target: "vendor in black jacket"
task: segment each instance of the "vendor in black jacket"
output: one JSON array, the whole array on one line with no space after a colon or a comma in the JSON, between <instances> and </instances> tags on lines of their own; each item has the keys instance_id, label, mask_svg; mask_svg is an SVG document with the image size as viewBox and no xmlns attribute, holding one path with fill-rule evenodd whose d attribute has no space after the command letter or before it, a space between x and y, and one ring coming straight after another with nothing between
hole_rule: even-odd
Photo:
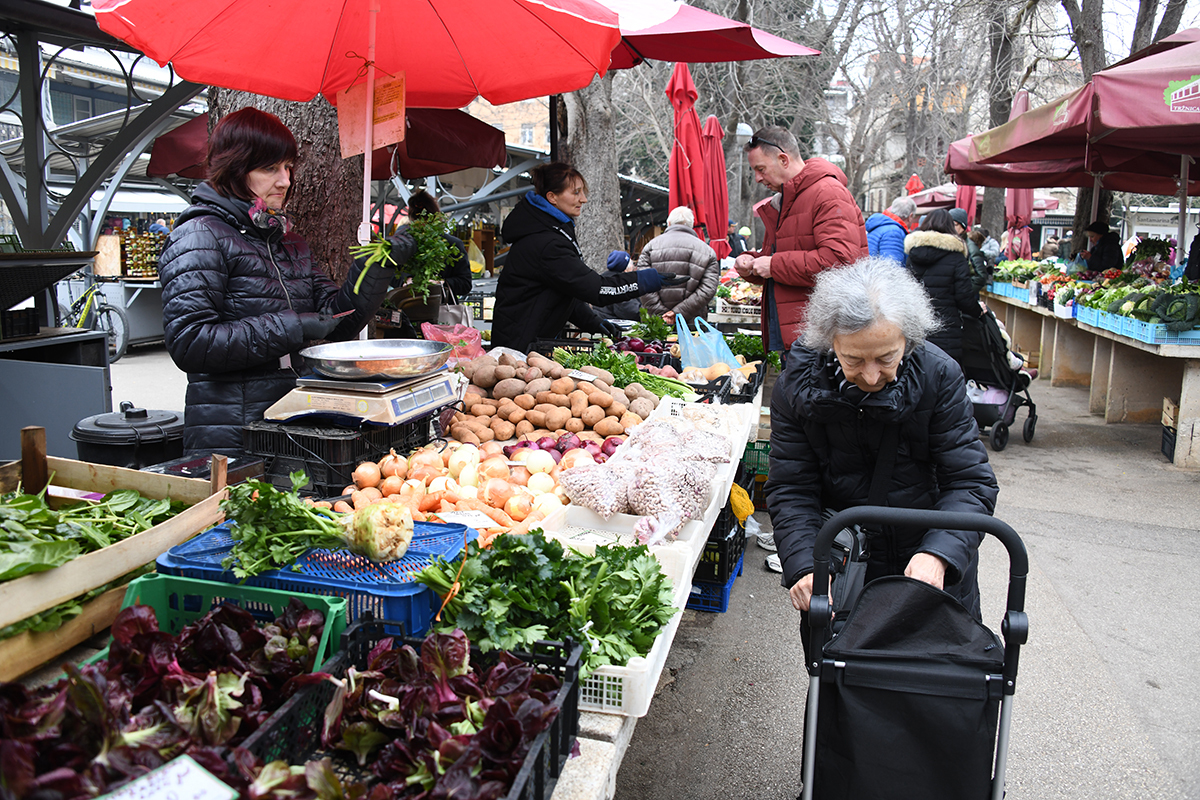
<instances>
[{"instance_id":1,"label":"vendor in black jacket","mask_svg":"<svg viewBox=\"0 0 1200 800\"><path fill-rule=\"evenodd\" d=\"M848 267L821 273L808 305L804 335L790 351L787 367L772 392L769 476L764 488L785 586L796 610L808 610L812 591L813 549L823 513L866 504L886 426L898 426L898 447L886 487L887 506L992 514L999 488L979 436L960 366L925 338L938 323L928 297L912 276L887 259L868 258ZM977 551L983 534L972 532L886 528L871 538L866 579L903 574L946 590L978 618Z\"/></svg>"},{"instance_id":2,"label":"vendor in black jacket","mask_svg":"<svg viewBox=\"0 0 1200 800\"><path fill-rule=\"evenodd\" d=\"M242 425L262 419L264 411L292 389L302 367L299 351L313 340L353 338L379 306L395 270L356 262L341 289L315 265L308 244L291 229L283 210L289 195L297 148L295 138L275 115L246 107L223 118L213 131L208 151L208 180L196 187L191 204L178 219L158 264L162 282L165 343L176 365L187 373L184 450L236 452L242 449ZM392 258L402 266L412 253L413 239L403 231L392 238Z\"/></svg>"},{"instance_id":3,"label":"vendor in black jacket","mask_svg":"<svg viewBox=\"0 0 1200 800\"><path fill-rule=\"evenodd\" d=\"M557 338L568 320L583 331L619 335L619 329L599 316L591 305L604 306L655 291L679 281L650 269L599 274L587 266L577 243L574 224L587 200L587 185L582 175L570 165L554 162L531 170L534 186L508 215L502 227L502 238L511 245L497 284L491 344L525 352L537 338Z\"/></svg>"},{"instance_id":4,"label":"vendor in black jacket","mask_svg":"<svg viewBox=\"0 0 1200 800\"><path fill-rule=\"evenodd\" d=\"M1118 233L1110 230L1108 224L1102 221L1096 221L1084 229L1088 244L1078 255L1087 262L1087 270L1101 272L1115 268L1119 269L1124 265L1124 259Z\"/></svg>"}]
</instances>

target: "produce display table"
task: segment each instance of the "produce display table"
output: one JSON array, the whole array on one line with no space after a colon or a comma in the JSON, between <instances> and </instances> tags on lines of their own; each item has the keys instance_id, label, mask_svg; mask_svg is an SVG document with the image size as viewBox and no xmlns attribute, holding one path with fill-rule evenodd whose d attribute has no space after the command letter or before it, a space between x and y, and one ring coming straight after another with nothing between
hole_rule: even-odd
<instances>
[{"instance_id":1,"label":"produce display table","mask_svg":"<svg viewBox=\"0 0 1200 800\"><path fill-rule=\"evenodd\" d=\"M1161 419L1164 397L1178 400L1178 417L1174 463L1177 467L1200 468L1200 345L1172 344L1152 344L1083 323L1077 319L1058 317L1050 310L1031 305L1023 299L984 292L988 304L1005 325L1018 351L1036 355L1040 377L1048 377L1052 386L1075 386L1089 388L1089 412L1104 416L1107 423L1152 423Z\"/></svg>"}]
</instances>

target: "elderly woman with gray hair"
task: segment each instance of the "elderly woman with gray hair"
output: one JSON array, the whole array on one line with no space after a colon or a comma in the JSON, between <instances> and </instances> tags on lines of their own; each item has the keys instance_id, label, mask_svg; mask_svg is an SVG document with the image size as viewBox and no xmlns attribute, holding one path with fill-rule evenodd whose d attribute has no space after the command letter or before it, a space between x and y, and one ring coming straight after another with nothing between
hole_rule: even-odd
<instances>
[{"instance_id":1,"label":"elderly woman with gray hair","mask_svg":"<svg viewBox=\"0 0 1200 800\"><path fill-rule=\"evenodd\" d=\"M764 488L784 585L796 610L807 611L812 593L813 545L825 513L874 502L896 507L992 514L999 489L981 441L959 365L926 339L939 323L927 295L917 280L886 258L866 258L850 266L821 273L809 303L806 327L772 393L769 477ZM906 575L946 590L978 618L977 553L981 533L890 527L872 532L866 580L887 575ZM877 464L891 461L891 469L877 470Z\"/></svg>"}]
</instances>

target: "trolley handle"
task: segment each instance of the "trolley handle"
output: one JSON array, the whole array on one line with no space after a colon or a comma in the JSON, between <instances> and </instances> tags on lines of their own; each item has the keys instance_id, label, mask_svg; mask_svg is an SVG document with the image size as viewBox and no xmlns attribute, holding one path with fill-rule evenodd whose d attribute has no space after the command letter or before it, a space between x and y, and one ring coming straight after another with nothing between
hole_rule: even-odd
<instances>
[{"instance_id":1,"label":"trolley handle","mask_svg":"<svg viewBox=\"0 0 1200 800\"><path fill-rule=\"evenodd\" d=\"M824 523L817 536L813 553L814 563L812 605L810 609L810 625L815 628L827 626L831 611L828 606L829 574L829 554L835 535L842 529L854 524L893 525L920 528L937 528L949 530L978 531L991 534L1000 540L1008 552L1010 562L1007 612L1023 612L1028 564L1028 557L1024 544L1016 532L1006 523L989 515L977 513L867 506L859 506L840 511Z\"/></svg>"}]
</instances>

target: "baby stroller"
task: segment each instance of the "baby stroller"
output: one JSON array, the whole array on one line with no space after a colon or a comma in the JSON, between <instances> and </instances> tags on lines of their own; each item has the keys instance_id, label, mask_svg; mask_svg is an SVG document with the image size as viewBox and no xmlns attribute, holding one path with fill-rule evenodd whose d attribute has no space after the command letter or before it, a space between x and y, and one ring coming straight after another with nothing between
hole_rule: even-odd
<instances>
[{"instance_id":1,"label":"baby stroller","mask_svg":"<svg viewBox=\"0 0 1200 800\"><path fill-rule=\"evenodd\" d=\"M814 548L814 579L806 660L809 682L804 741L803 800L881 800L898 797L999 800L1003 797L1012 709L1020 645L1027 641L1028 622L1023 607L1028 562L1024 545L1010 526L988 515L863 506L837 513L820 530ZM914 579L901 576L879 578L865 585L839 634L830 633L829 554L836 533L854 523L986 532L996 536L1009 551L1010 573L1006 613L1002 623L1003 643L947 593Z\"/></svg>"},{"instance_id":2,"label":"baby stroller","mask_svg":"<svg viewBox=\"0 0 1200 800\"><path fill-rule=\"evenodd\" d=\"M1023 439L1028 444L1034 437L1037 420L1036 405L1028 393L1031 376L1019 368L1014 369L1010 362L1010 349L994 313L988 310L979 318L963 317L962 359L961 364L967 381L973 381L984 390L980 395L972 398L974 416L982 433L991 426L990 441L993 451L1002 451L1008 443L1009 427L1014 424L1017 409L1027 407L1029 412L1023 428Z\"/></svg>"}]
</instances>

